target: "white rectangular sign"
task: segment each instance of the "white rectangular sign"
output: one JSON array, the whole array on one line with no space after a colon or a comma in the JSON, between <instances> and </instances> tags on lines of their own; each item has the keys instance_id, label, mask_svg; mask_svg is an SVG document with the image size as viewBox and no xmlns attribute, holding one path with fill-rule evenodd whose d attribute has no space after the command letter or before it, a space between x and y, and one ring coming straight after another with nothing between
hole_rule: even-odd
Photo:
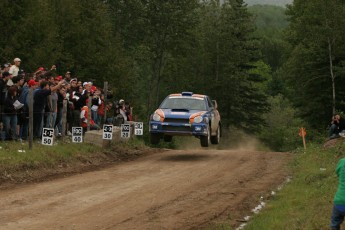
<instances>
[{"instance_id":1,"label":"white rectangular sign","mask_svg":"<svg viewBox=\"0 0 345 230\"><path fill-rule=\"evenodd\" d=\"M75 143L82 143L83 141L83 131L82 127L72 127L72 142Z\"/></svg>"},{"instance_id":2,"label":"white rectangular sign","mask_svg":"<svg viewBox=\"0 0 345 230\"><path fill-rule=\"evenodd\" d=\"M134 125L134 134L137 135L143 135L143 122L135 122Z\"/></svg>"},{"instance_id":3,"label":"white rectangular sign","mask_svg":"<svg viewBox=\"0 0 345 230\"><path fill-rule=\"evenodd\" d=\"M40 142L44 145L48 145L52 146L53 145L54 129L52 128L43 128L42 137L42 142Z\"/></svg>"},{"instance_id":4,"label":"white rectangular sign","mask_svg":"<svg viewBox=\"0 0 345 230\"><path fill-rule=\"evenodd\" d=\"M130 138L130 124L122 124L121 127L121 138Z\"/></svg>"},{"instance_id":5,"label":"white rectangular sign","mask_svg":"<svg viewBox=\"0 0 345 230\"><path fill-rule=\"evenodd\" d=\"M108 140L112 140L113 134L112 129L113 131L113 125L103 125L103 139Z\"/></svg>"}]
</instances>

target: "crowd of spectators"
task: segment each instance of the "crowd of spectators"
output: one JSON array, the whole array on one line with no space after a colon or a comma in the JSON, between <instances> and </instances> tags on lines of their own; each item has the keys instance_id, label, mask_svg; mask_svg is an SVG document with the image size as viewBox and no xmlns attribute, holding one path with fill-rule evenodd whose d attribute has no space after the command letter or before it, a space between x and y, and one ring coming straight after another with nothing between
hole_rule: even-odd
<instances>
[{"instance_id":1,"label":"crowd of spectators","mask_svg":"<svg viewBox=\"0 0 345 230\"><path fill-rule=\"evenodd\" d=\"M96 129L98 131L103 123L113 123L120 116L124 116L122 121L131 120L131 109L122 99L118 102L109 101L105 106L105 95L101 88L97 87L95 83L90 81L83 82L76 77L72 77L71 72L67 71L64 76L58 76L56 72L56 66L54 65L49 69L40 66L34 73L26 73L21 67L21 62L20 58L15 58L12 63L8 63L1 65L0 78L0 134L1 140L24 140L28 139L29 118L29 92L31 88L33 92L33 138L41 138L43 127L50 128L54 128L56 136L61 136L64 129L66 131L65 135L70 135L72 127L82 127L86 131L88 123L91 130ZM67 106L67 116L65 129L62 128L63 109L64 101ZM91 97L91 120L88 122L89 112L88 101ZM104 118L106 108L107 117Z\"/></svg>"}]
</instances>

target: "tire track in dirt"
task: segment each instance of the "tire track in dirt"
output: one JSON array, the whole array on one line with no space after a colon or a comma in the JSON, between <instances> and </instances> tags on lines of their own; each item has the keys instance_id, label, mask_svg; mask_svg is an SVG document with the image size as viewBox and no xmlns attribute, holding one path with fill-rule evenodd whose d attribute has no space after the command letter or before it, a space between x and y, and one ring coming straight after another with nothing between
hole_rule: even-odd
<instances>
[{"instance_id":1,"label":"tire track in dirt","mask_svg":"<svg viewBox=\"0 0 345 230\"><path fill-rule=\"evenodd\" d=\"M0 191L0 229L200 229L219 221L226 221L233 226L237 225L236 220L255 207L259 197L273 189L283 182L288 174L286 166L293 156L292 154L248 151L206 150L179 150L149 155L134 161L116 165L105 169L45 182L20 186L11 190Z\"/></svg>"}]
</instances>

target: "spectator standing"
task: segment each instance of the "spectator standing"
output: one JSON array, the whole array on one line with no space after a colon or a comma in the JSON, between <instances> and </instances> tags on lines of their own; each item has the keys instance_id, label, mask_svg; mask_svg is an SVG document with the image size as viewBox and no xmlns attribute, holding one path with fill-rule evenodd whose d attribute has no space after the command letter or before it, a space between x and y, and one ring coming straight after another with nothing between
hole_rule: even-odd
<instances>
[{"instance_id":1,"label":"spectator standing","mask_svg":"<svg viewBox=\"0 0 345 230\"><path fill-rule=\"evenodd\" d=\"M7 96L8 90L7 83L10 78L11 74L8 72L3 72L2 74L2 78L0 80L0 121L4 120L2 119L3 107L5 99Z\"/></svg>"},{"instance_id":2,"label":"spectator standing","mask_svg":"<svg viewBox=\"0 0 345 230\"><path fill-rule=\"evenodd\" d=\"M19 58L15 58L14 61L14 65L11 66L9 70L9 73L12 74L13 77L17 76L19 71L19 68L21 63L21 59Z\"/></svg>"},{"instance_id":3,"label":"spectator standing","mask_svg":"<svg viewBox=\"0 0 345 230\"><path fill-rule=\"evenodd\" d=\"M49 111L47 115L47 118L46 127L50 128L54 128L57 115L57 104L58 96L56 87L54 90L54 84L51 84L50 87L51 91L51 95L49 96L48 97Z\"/></svg>"},{"instance_id":4,"label":"spectator standing","mask_svg":"<svg viewBox=\"0 0 345 230\"><path fill-rule=\"evenodd\" d=\"M17 87L13 86L11 86L8 90L8 94L4 102L4 112L3 119L4 127L6 135L6 140L17 140L17 135L16 131L17 125L17 109L14 105L14 104L17 100Z\"/></svg>"},{"instance_id":5,"label":"spectator standing","mask_svg":"<svg viewBox=\"0 0 345 230\"><path fill-rule=\"evenodd\" d=\"M333 201L333 207L330 226L332 230L340 230L340 226L343 221L344 221L345 213L345 158L342 158L338 163L336 167L336 174L338 178L338 188Z\"/></svg>"},{"instance_id":6,"label":"spectator standing","mask_svg":"<svg viewBox=\"0 0 345 230\"><path fill-rule=\"evenodd\" d=\"M11 66L10 64L6 63L2 66L1 73L6 72L8 72Z\"/></svg>"},{"instance_id":7,"label":"spectator standing","mask_svg":"<svg viewBox=\"0 0 345 230\"><path fill-rule=\"evenodd\" d=\"M73 126L78 127L80 126L80 114L82 107L86 105L86 101L88 98L89 94L87 93L83 94L83 87L81 86L79 86L77 91L73 94L72 95L71 101L74 105L73 116Z\"/></svg>"},{"instance_id":8,"label":"spectator standing","mask_svg":"<svg viewBox=\"0 0 345 230\"><path fill-rule=\"evenodd\" d=\"M108 102L106 108L107 113L106 116L106 124L113 124L114 114L113 104L112 102Z\"/></svg>"},{"instance_id":9,"label":"spectator standing","mask_svg":"<svg viewBox=\"0 0 345 230\"><path fill-rule=\"evenodd\" d=\"M37 89L34 94L34 103L33 110L34 114L33 119L33 125L34 137L39 138L41 138L41 134L43 126L44 109L46 104L47 98L51 94L51 90L59 89L65 81L60 81L57 85L51 88L49 87L49 83L46 81L42 81L40 84L40 88Z\"/></svg>"},{"instance_id":10,"label":"spectator standing","mask_svg":"<svg viewBox=\"0 0 345 230\"><path fill-rule=\"evenodd\" d=\"M95 122L95 123L99 125L98 112L98 108L102 103L100 96L101 93L100 90L96 89L94 92L94 94L92 100L91 112L92 118Z\"/></svg>"},{"instance_id":11,"label":"spectator standing","mask_svg":"<svg viewBox=\"0 0 345 230\"><path fill-rule=\"evenodd\" d=\"M100 96L101 102L100 106L98 108L98 125L100 126L105 122L104 119L106 106L105 105L104 94L101 94Z\"/></svg>"},{"instance_id":12,"label":"spectator standing","mask_svg":"<svg viewBox=\"0 0 345 230\"><path fill-rule=\"evenodd\" d=\"M69 71L68 70L65 74L65 78L64 78L67 83L69 83L71 80L71 72Z\"/></svg>"},{"instance_id":13,"label":"spectator standing","mask_svg":"<svg viewBox=\"0 0 345 230\"><path fill-rule=\"evenodd\" d=\"M57 128L58 136L62 136L62 124L63 106L63 102L66 97L66 91L65 87L63 87L59 89L57 93L57 115L54 127L56 130Z\"/></svg>"},{"instance_id":14,"label":"spectator standing","mask_svg":"<svg viewBox=\"0 0 345 230\"><path fill-rule=\"evenodd\" d=\"M23 88L18 100L22 103L24 104L22 111L22 118L20 130L19 134L19 138L23 140L26 140L28 136L28 132L29 116L29 99L28 94L31 87L34 91L38 84L38 83L31 79L27 83Z\"/></svg>"}]
</instances>

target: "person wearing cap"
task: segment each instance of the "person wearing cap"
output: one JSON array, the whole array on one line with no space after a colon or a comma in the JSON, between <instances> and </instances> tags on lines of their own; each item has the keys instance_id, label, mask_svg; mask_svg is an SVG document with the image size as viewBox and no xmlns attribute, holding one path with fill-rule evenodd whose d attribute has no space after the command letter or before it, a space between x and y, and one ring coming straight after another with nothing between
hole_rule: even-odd
<instances>
[{"instance_id":1,"label":"person wearing cap","mask_svg":"<svg viewBox=\"0 0 345 230\"><path fill-rule=\"evenodd\" d=\"M79 86L78 88L77 83L77 78L74 78L70 80L71 90L73 93L77 91L78 91Z\"/></svg>"},{"instance_id":2,"label":"person wearing cap","mask_svg":"<svg viewBox=\"0 0 345 230\"><path fill-rule=\"evenodd\" d=\"M34 73L34 75L35 77L39 77L43 75L45 72L45 68L44 67L39 67Z\"/></svg>"},{"instance_id":3,"label":"person wearing cap","mask_svg":"<svg viewBox=\"0 0 345 230\"><path fill-rule=\"evenodd\" d=\"M19 96L18 100L23 104L24 104L22 112L22 115L20 123L19 138L23 140L27 140L28 136L29 113L29 99L28 94L30 89L36 90L34 89L39 85L37 84L39 83L32 79L31 79L23 86L21 94Z\"/></svg>"},{"instance_id":4,"label":"person wearing cap","mask_svg":"<svg viewBox=\"0 0 345 230\"><path fill-rule=\"evenodd\" d=\"M4 72L8 72L11 66L7 63L5 63L2 67L1 73L2 72L3 73Z\"/></svg>"},{"instance_id":5,"label":"person wearing cap","mask_svg":"<svg viewBox=\"0 0 345 230\"><path fill-rule=\"evenodd\" d=\"M9 73L13 75L11 76L17 76L19 71L20 63L21 65L21 60L19 58L15 58L14 61L14 65L11 66L9 70Z\"/></svg>"},{"instance_id":6,"label":"person wearing cap","mask_svg":"<svg viewBox=\"0 0 345 230\"><path fill-rule=\"evenodd\" d=\"M56 82L58 82L62 80L62 76L57 76L55 79Z\"/></svg>"},{"instance_id":7,"label":"person wearing cap","mask_svg":"<svg viewBox=\"0 0 345 230\"><path fill-rule=\"evenodd\" d=\"M65 78L64 79L68 82L70 82L71 78L71 72L69 71L68 70L65 74Z\"/></svg>"},{"instance_id":8,"label":"person wearing cap","mask_svg":"<svg viewBox=\"0 0 345 230\"><path fill-rule=\"evenodd\" d=\"M85 94L85 92L89 92L90 94L91 90L91 86L90 82L84 82L83 85L84 91L83 89L83 94Z\"/></svg>"}]
</instances>

